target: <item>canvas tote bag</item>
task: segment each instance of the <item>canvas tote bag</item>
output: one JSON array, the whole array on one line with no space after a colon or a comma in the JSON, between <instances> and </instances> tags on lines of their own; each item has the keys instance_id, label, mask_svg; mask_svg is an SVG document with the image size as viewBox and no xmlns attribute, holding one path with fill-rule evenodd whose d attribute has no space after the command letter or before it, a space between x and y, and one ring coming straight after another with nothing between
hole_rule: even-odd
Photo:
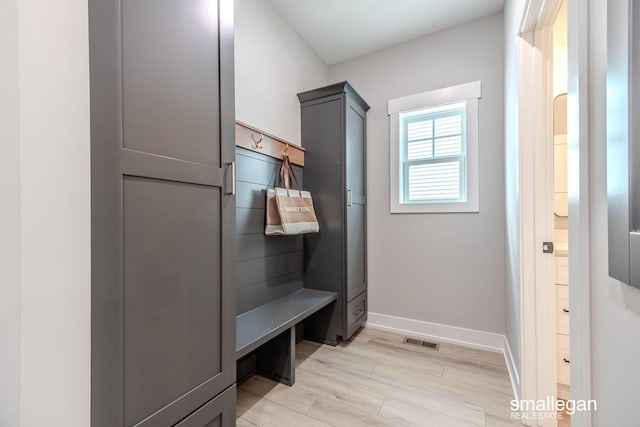
<instances>
[{"instance_id":1,"label":"canvas tote bag","mask_svg":"<svg viewBox=\"0 0 640 427\"><path fill-rule=\"evenodd\" d=\"M265 235L292 235L319 232L319 226L314 209L311 194L307 191L303 191L291 188L292 180L298 186L297 179L290 163L287 153L283 154L283 162L280 171L280 183L284 184L284 188L278 187L267 190L266 203L266 220Z\"/></svg>"}]
</instances>

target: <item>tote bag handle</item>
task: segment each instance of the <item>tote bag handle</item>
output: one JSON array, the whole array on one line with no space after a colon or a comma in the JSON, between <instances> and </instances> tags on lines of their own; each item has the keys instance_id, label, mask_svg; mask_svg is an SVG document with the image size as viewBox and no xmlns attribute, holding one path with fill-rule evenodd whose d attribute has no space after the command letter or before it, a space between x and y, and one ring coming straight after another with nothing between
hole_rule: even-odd
<instances>
[{"instance_id":1,"label":"tote bag handle","mask_svg":"<svg viewBox=\"0 0 640 427\"><path fill-rule=\"evenodd\" d=\"M292 182L295 186L293 187L296 189L301 189L298 182L294 171L290 163L289 157L287 153L283 153L282 165L280 169L280 183L284 184L284 188L289 189L292 187Z\"/></svg>"}]
</instances>

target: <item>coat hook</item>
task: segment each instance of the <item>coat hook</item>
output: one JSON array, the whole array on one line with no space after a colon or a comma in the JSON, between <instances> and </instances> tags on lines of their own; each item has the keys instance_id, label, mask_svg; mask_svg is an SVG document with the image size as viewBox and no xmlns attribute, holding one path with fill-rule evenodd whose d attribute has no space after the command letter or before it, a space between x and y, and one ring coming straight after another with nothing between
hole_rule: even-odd
<instances>
[{"instance_id":1,"label":"coat hook","mask_svg":"<svg viewBox=\"0 0 640 427\"><path fill-rule=\"evenodd\" d=\"M288 156L289 144L286 144L286 148L285 149L282 153L283 156Z\"/></svg>"},{"instance_id":2,"label":"coat hook","mask_svg":"<svg viewBox=\"0 0 640 427\"><path fill-rule=\"evenodd\" d=\"M261 133L259 138L257 141L254 134L252 132L252 138L254 142L254 149L262 149L263 147L262 143L264 136L265 135Z\"/></svg>"}]
</instances>

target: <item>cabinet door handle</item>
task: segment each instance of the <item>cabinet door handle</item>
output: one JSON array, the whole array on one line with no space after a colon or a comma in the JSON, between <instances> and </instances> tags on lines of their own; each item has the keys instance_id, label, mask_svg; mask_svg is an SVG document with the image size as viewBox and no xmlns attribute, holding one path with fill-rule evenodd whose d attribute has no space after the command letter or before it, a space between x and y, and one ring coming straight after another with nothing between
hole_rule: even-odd
<instances>
[{"instance_id":1,"label":"cabinet door handle","mask_svg":"<svg viewBox=\"0 0 640 427\"><path fill-rule=\"evenodd\" d=\"M564 308L561 310L565 313L569 313L571 311L568 309Z\"/></svg>"},{"instance_id":2,"label":"cabinet door handle","mask_svg":"<svg viewBox=\"0 0 640 427\"><path fill-rule=\"evenodd\" d=\"M233 161L229 163L231 167L231 192L226 194L228 194L234 196L236 195L236 165L235 161Z\"/></svg>"},{"instance_id":3,"label":"cabinet door handle","mask_svg":"<svg viewBox=\"0 0 640 427\"><path fill-rule=\"evenodd\" d=\"M347 189L347 206L350 207L352 206L352 191L351 189Z\"/></svg>"},{"instance_id":4,"label":"cabinet door handle","mask_svg":"<svg viewBox=\"0 0 640 427\"><path fill-rule=\"evenodd\" d=\"M364 311L363 309L359 309L353 312L354 316L356 316L356 317L361 315Z\"/></svg>"},{"instance_id":5,"label":"cabinet door handle","mask_svg":"<svg viewBox=\"0 0 640 427\"><path fill-rule=\"evenodd\" d=\"M570 360L569 360L565 358L563 358L563 361L568 364L570 363Z\"/></svg>"}]
</instances>

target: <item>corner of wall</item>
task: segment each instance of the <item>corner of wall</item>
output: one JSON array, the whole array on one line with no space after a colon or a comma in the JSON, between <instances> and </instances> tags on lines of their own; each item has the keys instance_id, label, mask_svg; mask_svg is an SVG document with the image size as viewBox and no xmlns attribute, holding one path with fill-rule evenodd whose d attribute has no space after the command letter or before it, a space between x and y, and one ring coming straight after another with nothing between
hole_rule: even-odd
<instances>
[{"instance_id":1,"label":"corner of wall","mask_svg":"<svg viewBox=\"0 0 640 427\"><path fill-rule=\"evenodd\" d=\"M20 302L21 296L20 283L20 168L19 119L19 79L18 12L19 0L9 0L0 3L0 50L3 54L4 61L0 73L0 134L0 192L2 199L2 207L0 213L0 280L0 338L3 348L0 354L0 426L20 426Z\"/></svg>"},{"instance_id":2,"label":"corner of wall","mask_svg":"<svg viewBox=\"0 0 640 427\"><path fill-rule=\"evenodd\" d=\"M518 97L518 52L519 30L525 5L525 0L505 0L503 12L504 38L504 65L505 69L504 84L504 108L505 180L505 227L505 300L506 322L506 336L512 362L512 369L519 379L521 352L520 343L521 335L520 278L519 263L520 253L519 182L519 157L517 113Z\"/></svg>"},{"instance_id":3,"label":"corner of wall","mask_svg":"<svg viewBox=\"0 0 640 427\"><path fill-rule=\"evenodd\" d=\"M327 85L329 80L329 72L328 67L311 48L273 7L266 0L245 0L236 3L235 52L236 116L238 120L295 144L301 145L300 110L297 93Z\"/></svg>"}]
</instances>

